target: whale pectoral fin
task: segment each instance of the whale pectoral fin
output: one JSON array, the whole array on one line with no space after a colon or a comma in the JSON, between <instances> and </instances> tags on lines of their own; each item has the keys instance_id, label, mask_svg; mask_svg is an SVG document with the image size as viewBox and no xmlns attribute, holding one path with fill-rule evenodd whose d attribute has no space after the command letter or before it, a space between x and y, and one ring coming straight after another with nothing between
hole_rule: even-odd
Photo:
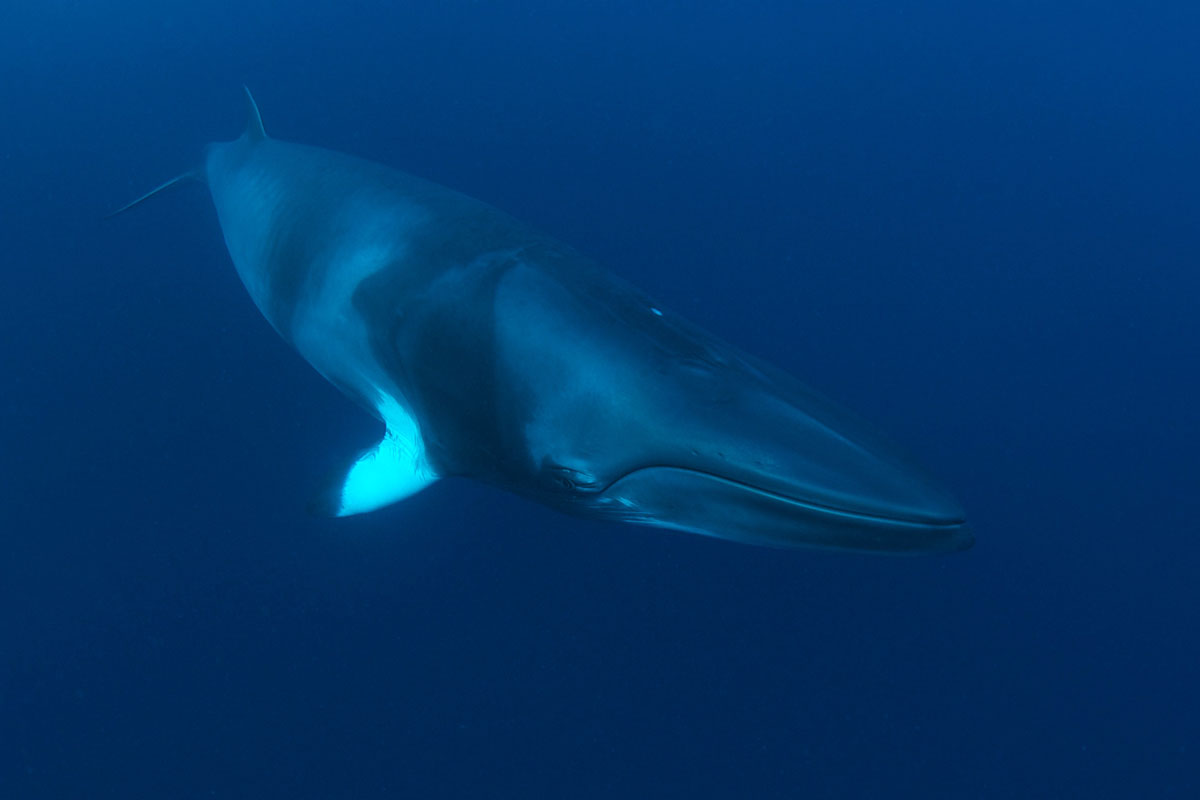
<instances>
[{"instance_id":1,"label":"whale pectoral fin","mask_svg":"<svg viewBox=\"0 0 1200 800\"><path fill-rule=\"evenodd\" d=\"M373 511L399 501L419 491L439 478L426 461L420 436L405 435L389 429L383 438L376 446L365 451L346 469L337 471L309 504L309 511L317 515L341 517Z\"/></svg>"}]
</instances>

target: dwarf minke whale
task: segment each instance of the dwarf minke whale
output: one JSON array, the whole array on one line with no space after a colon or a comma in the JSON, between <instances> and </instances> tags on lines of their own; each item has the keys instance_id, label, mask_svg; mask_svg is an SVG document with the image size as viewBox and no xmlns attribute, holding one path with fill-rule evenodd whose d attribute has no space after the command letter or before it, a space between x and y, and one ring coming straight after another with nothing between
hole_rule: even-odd
<instances>
[{"instance_id":1,"label":"dwarf minke whale","mask_svg":"<svg viewBox=\"0 0 1200 800\"><path fill-rule=\"evenodd\" d=\"M478 200L425 180L348 155L268 137L248 90L249 121L238 140L208 145L202 166L164 184L114 213L124 211L187 177L207 183L233 264L255 304L274 329L319 372L385 425L380 443L347 461L319 493L311 508L334 517L362 513L399 501L446 476L470 477L567 512L691 532L748 543L885 552L934 552L964 549L973 542L962 509L949 493L870 427L779 369L753 358L688 322L570 248Z\"/></svg>"}]
</instances>

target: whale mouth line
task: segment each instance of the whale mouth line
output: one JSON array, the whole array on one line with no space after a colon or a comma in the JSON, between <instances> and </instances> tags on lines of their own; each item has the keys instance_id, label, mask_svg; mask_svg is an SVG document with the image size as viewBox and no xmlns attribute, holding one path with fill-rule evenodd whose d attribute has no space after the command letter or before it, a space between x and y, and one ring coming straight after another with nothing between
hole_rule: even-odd
<instances>
[{"instance_id":1,"label":"whale mouth line","mask_svg":"<svg viewBox=\"0 0 1200 800\"><path fill-rule=\"evenodd\" d=\"M854 510L798 498L749 483L705 470L668 464L642 466L621 476L602 489L601 494L625 480L640 474L664 470L694 474L765 497L780 503L819 514L867 524L877 524L897 527L951 532L966 525L965 516L936 519L908 517L897 515L891 516Z\"/></svg>"}]
</instances>

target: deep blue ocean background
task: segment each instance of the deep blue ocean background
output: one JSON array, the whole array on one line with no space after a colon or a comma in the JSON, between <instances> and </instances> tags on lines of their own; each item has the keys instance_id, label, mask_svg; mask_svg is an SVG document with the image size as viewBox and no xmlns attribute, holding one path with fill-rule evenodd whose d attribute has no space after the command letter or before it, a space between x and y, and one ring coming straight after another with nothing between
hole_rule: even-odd
<instances>
[{"instance_id":1,"label":"deep blue ocean background","mask_svg":"<svg viewBox=\"0 0 1200 800\"><path fill-rule=\"evenodd\" d=\"M0 798L1200 797L1200 227L1200 5L1190 2L630 2L30 2L12 0L0 30L0 759ZM584 251L723 338L776 363L876 423L949 483L967 506L978 544L953 557L893 558L776 550L569 518L475 484L447 480L393 509L344 521L312 519L302 509L328 469L378 438L377 424L320 379L262 320L235 277L204 187L189 184L113 221L102 215L198 161L204 142L234 138L243 128L242 84L255 90L269 134L358 154L449 185L499 206Z\"/></svg>"}]
</instances>

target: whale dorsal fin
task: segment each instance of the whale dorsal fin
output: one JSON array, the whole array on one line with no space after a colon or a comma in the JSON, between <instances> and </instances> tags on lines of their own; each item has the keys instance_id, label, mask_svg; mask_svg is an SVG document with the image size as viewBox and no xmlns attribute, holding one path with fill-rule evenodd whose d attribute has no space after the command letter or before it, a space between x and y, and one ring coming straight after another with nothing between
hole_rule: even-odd
<instances>
[{"instance_id":1,"label":"whale dorsal fin","mask_svg":"<svg viewBox=\"0 0 1200 800\"><path fill-rule=\"evenodd\" d=\"M243 136L250 141L261 141L267 138L258 107L248 87L243 86L247 102L247 121L245 130Z\"/></svg>"}]
</instances>

